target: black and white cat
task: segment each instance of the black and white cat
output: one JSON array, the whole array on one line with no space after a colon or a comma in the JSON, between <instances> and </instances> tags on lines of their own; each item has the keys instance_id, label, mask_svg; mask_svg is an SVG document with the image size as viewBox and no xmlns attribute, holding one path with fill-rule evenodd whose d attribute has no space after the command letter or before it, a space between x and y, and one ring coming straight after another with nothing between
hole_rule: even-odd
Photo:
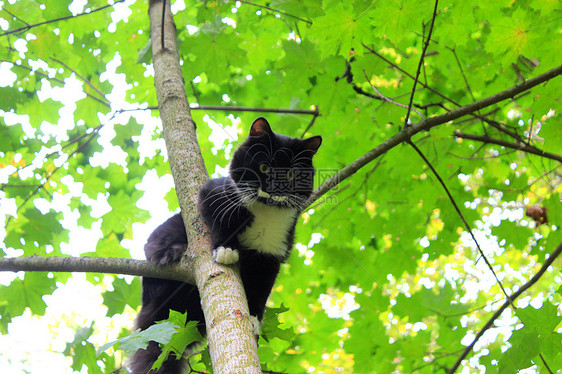
<instances>
[{"instance_id":1,"label":"black and white cat","mask_svg":"<svg viewBox=\"0 0 562 374\"><path fill-rule=\"evenodd\" d=\"M274 133L265 118L258 118L251 127L249 136L234 153L230 165L229 176L210 180L201 189L199 199L199 211L211 234L213 260L226 265L238 262L250 312L258 329L264 314L265 306L281 265L288 257L293 244L296 221L313 189L314 169L311 160L323 141L319 135L304 140ZM187 311L188 320L199 321L199 329L204 334L205 324L198 291L196 286L181 282L143 277L142 308L137 318L136 327L144 330L157 321L168 318L170 308L183 313ZM179 261L187 245L187 240L181 215L176 214L161 225L149 236L145 249L147 260L152 263L165 264ZM160 353L158 343L150 342L149 348L136 351L130 366L134 374L147 374ZM158 372L170 374L182 373L183 361L170 357Z\"/></svg>"}]
</instances>

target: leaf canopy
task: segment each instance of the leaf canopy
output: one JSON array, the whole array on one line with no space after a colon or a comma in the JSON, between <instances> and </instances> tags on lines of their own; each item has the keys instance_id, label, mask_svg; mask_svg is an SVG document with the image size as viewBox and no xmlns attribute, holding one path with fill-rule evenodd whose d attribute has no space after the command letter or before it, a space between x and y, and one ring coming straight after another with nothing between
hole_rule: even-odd
<instances>
[{"instance_id":1,"label":"leaf canopy","mask_svg":"<svg viewBox=\"0 0 562 374\"><path fill-rule=\"evenodd\" d=\"M150 231L178 206L166 177L170 173L156 110L145 109L156 107L146 2L108 2L95 0L79 5L69 1L25 0L0 4L0 218L4 222L0 247L4 256L71 256L142 257L142 245ZM283 372L432 373L450 367L506 298L429 166L404 141L352 175L302 213L297 228L297 246L283 267L270 299L259 350L264 369ZM315 158L318 186L337 171L402 130L434 3L428 0L364 1L276 0L258 3L223 1L176 1L173 5L186 92L190 101L206 166L212 175L224 175L234 147L248 135L249 125L258 114L229 107L317 110L321 114L265 113L275 131L292 136L323 135L323 144ZM444 181L508 294L525 285L562 241L561 176L559 160L526 152L525 145L560 157L562 150L559 76L509 99L418 134L412 138ZM441 114L505 90L560 65L561 42L558 1L441 1L413 100L412 123ZM513 316L504 312L479 342L471 360L462 360L463 370L508 373L527 368L543 374L562 367L560 263L558 259L518 301ZM46 313L45 296L66 285L68 274L30 272L6 279L0 287L0 328L5 335L14 319L28 311L36 317ZM72 357L72 371L107 372L124 368L122 355L105 352L96 357L95 350L106 341L101 320L89 326L66 321L77 333L62 354ZM128 324L119 319L139 307L141 283L92 273L87 280L103 289L103 302L116 330ZM169 342L178 325L160 324L152 331L120 339L120 348L133 351L150 341ZM458 132L517 144L516 148L461 137ZM209 370L208 352L193 361L194 370ZM224 106L224 111L196 110L207 105Z\"/></svg>"}]
</instances>

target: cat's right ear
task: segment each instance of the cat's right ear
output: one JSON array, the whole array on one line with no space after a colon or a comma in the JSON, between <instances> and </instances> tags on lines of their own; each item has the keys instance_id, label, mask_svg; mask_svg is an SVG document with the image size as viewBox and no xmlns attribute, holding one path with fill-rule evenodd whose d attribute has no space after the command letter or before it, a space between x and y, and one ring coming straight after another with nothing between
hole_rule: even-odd
<instances>
[{"instance_id":1,"label":"cat's right ear","mask_svg":"<svg viewBox=\"0 0 562 374\"><path fill-rule=\"evenodd\" d=\"M304 140L305 144L305 146L315 154L320 146L322 142L322 137L320 136L314 136L310 138Z\"/></svg>"},{"instance_id":2,"label":"cat's right ear","mask_svg":"<svg viewBox=\"0 0 562 374\"><path fill-rule=\"evenodd\" d=\"M271 134L273 133L268 122L265 118L261 117L257 119L253 122L253 123L250 130L250 136L260 136L266 134Z\"/></svg>"}]
</instances>

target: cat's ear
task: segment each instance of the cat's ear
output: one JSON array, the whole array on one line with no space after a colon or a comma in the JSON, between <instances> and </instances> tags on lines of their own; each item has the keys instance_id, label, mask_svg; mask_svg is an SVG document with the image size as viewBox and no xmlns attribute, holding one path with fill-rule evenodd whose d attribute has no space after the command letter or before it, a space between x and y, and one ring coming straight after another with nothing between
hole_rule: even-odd
<instances>
[{"instance_id":1,"label":"cat's ear","mask_svg":"<svg viewBox=\"0 0 562 374\"><path fill-rule=\"evenodd\" d=\"M312 137L304 140L306 148L314 152L312 153L315 154L320 146L322 142L322 137L320 136L314 136Z\"/></svg>"},{"instance_id":2,"label":"cat's ear","mask_svg":"<svg viewBox=\"0 0 562 374\"><path fill-rule=\"evenodd\" d=\"M261 117L257 119L253 122L253 123L250 130L250 136L260 136L265 134L269 134L271 135L273 133L268 122L265 118Z\"/></svg>"}]
</instances>

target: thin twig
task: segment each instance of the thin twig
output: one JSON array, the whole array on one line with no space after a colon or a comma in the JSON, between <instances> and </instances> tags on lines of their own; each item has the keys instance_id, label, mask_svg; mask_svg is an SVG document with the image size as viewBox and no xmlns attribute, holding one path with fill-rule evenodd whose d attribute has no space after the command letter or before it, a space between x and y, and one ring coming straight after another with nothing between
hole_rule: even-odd
<instances>
[{"instance_id":1,"label":"thin twig","mask_svg":"<svg viewBox=\"0 0 562 374\"><path fill-rule=\"evenodd\" d=\"M539 356L541 359L544 365L550 374L554 374L552 370L550 368L543 356L541 352L539 355Z\"/></svg>"},{"instance_id":2,"label":"thin twig","mask_svg":"<svg viewBox=\"0 0 562 374\"><path fill-rule=\"evenodd\" d=\"M195 97L195 101L199 107L199 100L197 92L195 86L192 79L191 81L190 79L190 83L194 97Z\"/></svg>"},{"instance_id":3,"label":"thin twig","mask_svg":"<svg viewBox=\"0 0 562 374\"><path fill-rule=\"evenodd\" d=\"M101 96L105 101L105 105L110 107L110 105L106 98L104 93L90 82L89 80L63 62L55 58L51 57L50 58L50 59L58 63L73 73L80 79L89 86Z\"/></svg>"},{"instance_id":4,"label":"thin twig","mask_svg":"<svg viewBox=\"0 0 562 374\"><path fill-rule=\"evenodd\" d=\"M500 153L497 155L486 156L478 157L473 156L469 157L463 156L458 155L451 152L447 152L446 154L460 159L469 160L476 160L493 159L502 157L511 153L515 152L517 150L511 150L504 153Z\"/></svg>"},{"instance_id":5,"label":"thin twig","mask_svg":"<svg viewBox=\"0 0 562 374\"><path fill-rule=\"evenodd\" d=\"M248 112L269 113L292 114L300 114L321 116L318 109L312 110L301 109L279 108L250 107L238 106L230 106L208 105L204 105L190 104L190 110L218 111L237 112ZM124 112L150 110L159 110L159 106L149 106L145 108L121 109L114 112L118 114Z\"/></svg>"},{"instance_id":6,"label":"thin twig","mask_svg":"<svg viewBox=\"0 0 562 374\"><path fill-rule=\"evenodd\" d=\"M31 67L20 64L15 63L11 61L4 60L0 60L0 62L4 62L11 63L13 66L21 68L27 70L32 73L37 74L50 81L56 82L62 86L66 83L62 80L53 77L49 77L48 74L42 72L37 70L33 70ZM106 106L110 107L110 105L105 101L104 101L97 97L92 95L92 94L85 92L86 95L91 98Z\"/></svg>"},{"instance_id":7,"label":"thin twig","mask_svg":"<svg viewBox=\"0 0 562 374\"><path fill-rule=\"evenodd\" d=\"M119 3L122 3L126 0L116 0L113 4L109 4L101 7L74 15L66 16L50 20L49 20L34 24L29 24L23 27L17 28L18 29L8 30L7 32L0 34L0 37L20 32L20 31L24 31L43 25L79 17L97 12L113 6Z\"/></svg>"},{"instance_id":8,"label":"thin twig","mask_svg":"<svg viewBox=\"0 0 562 374\"><path fill-rule=\"evenodd\" d=\"M507 293L503 285L499 279L491 264L485 255L470 226L461 211L455 200L451 194L448 188L441 177L437 171L423 153L412 141L408 141L408 143L418 154L423 160L426 164L431 170L445 191L455 210L461 219L466 229L475 243L480 254L489 268L506 298L511 303L511 298Z\"/></svg>"},{"instance_id":9,"label":"thin twig","mask_svg":"<svg viewBox=\"0 0 562 374\"><path fill-rule=\"evenodd\" d=\"M449 369L448 374L454 374L462 362L471 351L478 340L483 336L485 332L493 326L494 322L503 312L507 308L511 305L511 302L506 301L493 315L478 333L470 345L465 348L465 349L453 366ZM562 251L562 242L554 251L544 263L537 273L525 284L516 292L511 295L511 301L515 301L519 296L536 283L560 254Z\"/></svg>"},{"instance_id":10,"label":"thin twig","mask_svg":"<svg viewBox=\"0 0 562 374\"><path fill-rule=\"evenodd\" d=\"M281 14L294 18L309 24L312 24L312 22L308 20L299 17L273 8L263 5L253 3L248 1L242 0L239 2L265 9Z\"/></svg>"},{"instance_id":11,"label":"thin twig","mask_svg":"<svg viewBox=\"0 0 562 374\"><path fill-rule=\"evenodd\" d=\"M2 10L10 15L14 18L23 23L27 25L29 25L28 23L14 14L9 11L4 7Z\"/></svg>"},{"instance_id":12,"label":"thin twig","mask_svg":"<svg viewBox=\"0 0 562 374\"><path fill-rule=\"evenodd\" d=\"M418 65L410 98L407 113L405 119L404 125L407 126L409 125L409 121L410 113L412 108L414 96L420 73L422 65L423 65L424 57L430 42L435 20L437 15L438 4L438 0L435 0L434 8L429 30L424 45L420 59Z\"/></svg>"},{"instance_id":13,"label":"thin twig","mask_svg":"<svg viewBox=\"0 0 562 374\"><path fill-rule=\"evenodd\" d=\"M492 138L488 136L484 136L464 133L458 131L454 133L454 137L460 138L478 141L485 143L494 144L502 146L507 148L511 148L516 150L520 150L524 152L534 154L546 158L550 159L555 160L562 163L562 156L544 151L533 146L530 146L524 143L518 143L520 144L504 141L504 140Z\"/></svg>"},{"instance_id":14,"label":"thin twig","mask_svg":"<svg viewBox=\"0 0 562 374\"><path fill-rule=\"evenodd\" d=\"M244 112L251 112L272 113L295 114L302 114L319 115L317 110L296 109L280 108L272 108L254 107L232 106L203 105L197 106L190 106L190 110L214 110L221 111Z\"/></svg>"},{"instance_id":15,"label":"thin twig","mask_svg":"<svg viewBox=\"0 0 562 374\"><path fill-rule=\"evenodd\" d=\"M469 83L466 77L459 58L456 52L456 49L447 47L453 54L455 58L457 65L458 66L462 76L465 83L465 85L473 101L477 101L476 100L474 96Z\"/></svg>"},{"instance_id":16,"label":"thin twig","mask_svg":"<svg viewBox=\"0 0 562 374\"><path fill-rule=\"evenodd\" d=\"M381 100L392 104L403 108L410 109L408 106L407 105L396 102L389 98L383 95L370 81L365 70L363 70L364 75L366 79L372 88L377 94L380 98ZM413 110L419 115L421 119L425 118L419 111L413 108L411 108L411 110Z\"/></svg>"},{"instance_id":17,"label":"thin twig","mask_svg":"<svg viewBox=\"0 0 562 374\"><path fill-rule=\"evenodd\" d=\"M460 349L454 352L442 353L438 355L434 353L428 352L430 353L426 353L426 355L431 355L435 356L434 358L424 364L418 366L411 369L412 373L422 369L428 366L430 366L434 364L439 360L443 358L449 357L456 354L462 350L463 349Z\"/></svg>"},{"instance_id":18,"label":"thin twig","mask_svg":"<svg viewBox=\"0 0 562 374\"><path fill-rule=\"evenodd\" d=\"M312 127L314 125L317 118L320 115L317 106L315 106L315 112L316 112L308 125L304 130L302 133L300 138L303 139L306 134Z\"/></svg>"},{"instance_id":19,"label":"thin twig","mask_svg":"<svg viewBox=\"0 0 562 374\"><path fill-rule=\"evenodd\" d=\"M27 202L40 191L46 186L49 181L54 175L55 173L63 167L64 163L54 169L49 175L45 177L45 182L38 187L29 195L24 199L22 203L18 204L17 211L20 211ZM97 135L98 131L94 131L91 135L89 139L88 139L83 143L79 145L79 147L67 156L69 159L78 152L82 149L93 140L93 138ZM6 222L6 226L11 222L12 216L10 216Z\"/></svg>"},{"instance_id":20,"label":"thin twig","mask_svg":"<svg viewBox=\"0 0 562 374\"><path fill-rule=\"evenodd\" d=\"M383 160L384 156L379 158L377 162L373 168L366 173L364 178L362 182L355 191L351 193L347 196L339 201L327 212L319 219L315 221L313 228L314 229L322 223L324 219L332 213L335 209L341 205L349 199L356 196L359 191L367 182L371 176L381 164ZM350 184L347 184L346 187L350 186Z\"/></svg>"}]
</instances>

